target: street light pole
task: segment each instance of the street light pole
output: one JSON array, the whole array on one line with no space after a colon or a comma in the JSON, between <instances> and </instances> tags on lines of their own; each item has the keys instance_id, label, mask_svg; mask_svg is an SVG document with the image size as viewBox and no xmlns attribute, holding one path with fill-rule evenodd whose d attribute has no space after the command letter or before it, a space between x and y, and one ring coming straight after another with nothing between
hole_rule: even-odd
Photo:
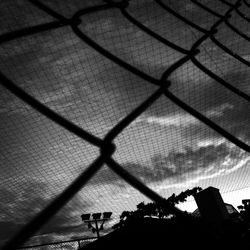
<instances>
[{"instance_id":1,"label":"street light pole","mask_svg":"<svg viewBox=\"0 0 250 250\"><path fill-rule=\"evenodd\" d=\"M94 233L95 231L97 235L97 239L101 238L100 237L100 230L102 230L104 229L103 226L106 221L110 219L111 219L112 212L105 212L103 213L93 213L92 216L93 219L90 219L91 214L85 214L81 215L82 221L86 223L88 223L88 228L91 229L92 227L92 232ZM100 226L100 228L98 222L102 222ZM93 222L95 225L94 227L92 224ZM101 220L101 216L103 215L103 217Z\"/></svg>"},{"instance_id":2,"label":"street light pole","mask_svg":"<svg viewBox=\"0 0 250 250\"><path fill-rule=\"evenodd\" d=\"M95 222L95 230L97 234L97 238L99 239L99 237L100 237L98 224L96 219L94 220Z\"/></svg>"}]
</instances>

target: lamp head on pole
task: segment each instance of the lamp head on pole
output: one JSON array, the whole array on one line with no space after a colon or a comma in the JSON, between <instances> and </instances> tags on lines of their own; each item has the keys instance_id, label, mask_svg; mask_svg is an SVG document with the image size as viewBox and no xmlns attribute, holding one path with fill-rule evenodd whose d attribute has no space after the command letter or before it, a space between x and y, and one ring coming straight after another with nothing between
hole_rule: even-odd
<instances>
[{"instance_id":1,"label":"lamp head on pole","mask_svg":"<svg viewBox=\"0 0 250 250\"><path fill-rule=\"evenodd\" d=\"M110 218L112 214L112 212L104 212L103 215L103 219L110 219Z\"/></svg>"},{"instance_id":2,"label":"lamp head on pole","mask_svg":"<svg viewBox=\"0 0 250 250\"><path fill-rule=\"evenodd\" d=\"M101 213L93 213L92 216L94 220L97 220L101 218Z\"/></svg>"},{"instance_id":3,"label":"lamp head on pole","mask_svg":"<svg viewBox=\"0 0 250 250\"><path fill-rule=\"evenodd\" d=\"M85 221L90 219L90 215L92 214L82 214L81 217L82 221Z\"/></svg>"}]
</instances>

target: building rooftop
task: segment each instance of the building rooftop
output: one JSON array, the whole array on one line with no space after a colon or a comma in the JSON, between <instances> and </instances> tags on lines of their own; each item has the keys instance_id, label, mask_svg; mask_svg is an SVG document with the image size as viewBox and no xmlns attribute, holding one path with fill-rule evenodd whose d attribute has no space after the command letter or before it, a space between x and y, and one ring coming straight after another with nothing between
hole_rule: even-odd
<instances>
[{"instance_id":1,"label":"building rooftop","mask_svg":"<svg viewBox=\"0 0 250 250\"><path fill-rule=\"evenodd\" d=\"M229 215L238 214L239 214L238 210L232 205L227 203L225 203L226 208L229 214ZM193 215L196 217L200 217L200 212L198 208L196 210L192 212L192 216Z\"/></svg>"}]
</instances>

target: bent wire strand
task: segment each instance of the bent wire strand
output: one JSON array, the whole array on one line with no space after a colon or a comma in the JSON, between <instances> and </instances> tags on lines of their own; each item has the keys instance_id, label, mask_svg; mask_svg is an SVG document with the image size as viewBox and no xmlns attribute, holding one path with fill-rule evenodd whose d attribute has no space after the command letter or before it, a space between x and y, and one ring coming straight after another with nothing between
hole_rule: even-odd
<instances>
[{"instance_id":1,"label":"bent wire strand","mask_svg":"<svg viewBox=\"0 0 250 250\"><path fill-rule=\"evenodd\" d=\"M169 41L156 33L147 27L137 20L127 12L125 8L122 8L121 11L125 18L135 25L146 33L148 34L157 40L165 45L166 45L172 48L173 49L177 50L179 52L184 54L188 54L189 52L189 50L187 50Z\"/></svg>"},{"instance_id":2,"label":"bent wire strand","mask_svg":"<svg viewBox=\"0 0 250 250\"><path fill-rule=\"evenodd\" d=\"M250 146L245 143L234 136L230 133L228 132L220 126L215 123L201 113L196 110L184 102L170 91L169 90L165 90L165 94L167 98L168 98L178 106L193 116L206 125L211 128L219 134L221 135L231 142L247 152L250 152ZM189 60L188 56L185 56L167 69L162 75L162 80L166 82L167 79L171 74L173 72L179 67Z\"/></svg>"},{"instance_id":3,"label":"bent wire strand","mask_svg":"<svg viewBox=\"0 0 250 250\"><path fill-rule=\"evenodd\" d=\"M46 13L52 17L54 17L56 19L60 20L64 22L66 22L69 20L62 15L55 11L51 8L41 2L37 0L28 0L29 3L30 1L30 3Z\"/></svg>"},{"instance_id":4,"label":"bent wire strand","mask_svg":"<svg viewBox=\"0 0 250 250\"><path fill-rule=\"evenodd\" d=\"M121 64L120 66L127 68L133 72L131 73L135 73L141 77L145 78L152 83L159 85L159 81L156 81L158 80L150 77L150 76L143 73L139 71L139 75L136 68L132 67L132 71L130 65L123 61L118 58L119 57L114 56L106 50L102 50L104 49L96 43L94 42L86 36L85 38L84 36L85 43L87 39L88 41L86 42L96 49L101 53L112 60L116 63ZM72 20L78 19L81 15L89 13L94 11L98 11L102 9L110 8L111 7L117 7L123 9L125 7L118 4L110 5L106 4L101 6L87 8L79 11L73 16ZM42 5L42 9L46 12L49 8L48 7L44 5L39 3L38 5L39 9ZM74 22L70 22L70 26L71 25L73 29L77 23L73 21ZM236 4L237 5L232 6L232 10L236 8L237 8L238 4L240 1L238 0ZM51 11L51 13L55 13L54 16L59 16L61 19L61 16L56 13L57 12ZM187 19L183 18L185 22L190 23ZM37 3L39 1L29 0L31 2L35 2ZM81 31L77 33L80 34L84 35ZM160 1L154 0L157 2L162 2ZM171 10L171 12L173 12L174 13L175 12ZM126 2L127 4L127 1L123 1ZM192 55L191 58L193 58ZM206 32L207 33L210 31Z\"/></svg>"},{"instance_id":5,"label":"bent wire strand","mask_svg":"<svg viewBox=\"0 0 250 250\"><path fill-rule=\"evenodd\" d=\"M165 82L164 80L164 84L163 86L158 88L147 100L140 105L133 111L129 114L123 119L114 126L106 135L104 139L107 143L111 143L121 132L137 118L149 107L158 99L160 98L160 96L164 94L165 89L169 87L170 86L170 82Z\"/></svg>"},{"instance_id":6,"label":"bent wire strand","mask_svg":"<svg viewBox=\"0 0 250 250\"><path fill-rule=\"evenodd\" d=\"M185 23L205 34L209 31L195 24L191 21L181 15L166 5L160 0L154 0L157 4L167 11L173 15L177 18L181 20ZM224 17L229 14L225 13L227 14L223 15L224 21L226 25L230 28L236 33L240 36L244 38L246 40L250 41L250 38L244 34L228 22L228 18L224 18ZM237 0L235 4L231 6L232 7L228 10L236 9L240 6L241 2L241 0ZM203 4L199 3L199 7L200 6ZM207 6L205 10L209 9ZM210 14L212 10L210 8L210 12ZM217 12L216 15L219 15ZM193 2L196 3L196 1Z\"/></svg>"},{"instance_id":7,"label":"bent wire strand","mask_svg":"<svg viewBox=\"0 0 250 250\"><path fill-rule=\"evenodd\" d=\"M143 193L143 194L148 195L148 197L160 205L168 209L173 214L180 216L185 216L181 210L174 206L170 206L166 201L165 199L141 182L135 177L126 170L116 162L113 158L109 158L108 160L107 158L107 165L117 174L121 177L132 186Z\"/></svg>"},{"instance_id":8,"label":"bent wire strand","mask_svg":"<svg viewBox=\"0 0 250 250\"><path fill-rule=\"evenodd\" d=\"M184 102L176 96L170 91L166 89L165 93L166 97L167 97L177 105L193 116L217 132L236 145L246 151L250 153L250 146L245 143L234 136L202 114ZM190 59L196 66L199 65L199 68L205 73L217 80L232 91L232 92L237 93L241 96L243 94L239 90L235 88L218 77L219 76L215 77L215 75L196 60L195 56L191 56ZM212 35L213 35L217 32L216 28L223 20L224 16L212 26L210 31L205 34L194 43L191 50L196 50L202 43L204 41ZM189 61L189 56L186 56L181 59L168 68L162 75L161 80L166 81L171 74L173 72L187 61ZM232 8L228 10L225 16L229 14L233 10L233 6ZM249 102L249 96L244 96Z\"/></svg>"},{"instance_id":9,"label":"bent wire strand","mask_svg":"<svg viewBox=\"0 0 250 250\"><path fill-rule=\"evenodd\" d=\"M209 30L207 30L194 23L181 15L169 7L160 0L154 0L156 3L168 12L175 16L178 20L179 19L187 24L191 25L190 26L203 33L205 33Z\"/></svg>"},{"instance_id":10,"label":"bent wire strand","mask_svg":"<svg viewBox=\"0 0 250 250\"><path fill-rule=\"evenodd\" d=\"M36 224L41 222L42 218L45 220L52 216L52 212L58 211L79 189L83 187L86 183L100 168L106 162L112 170L133 186L153 200L163 205L163 198L154 192L125 170L116 162L111 158L115 150L115 145L111 142L119 133L137 117L162 94L162 90L168 98L196 117L200 117L200 120L211 127L217 127L214 129L220 131L220 127L212 122L201 114L184 103L173 95L167 88L169 82L163 77L168 77L172 72L187 61L192 59L199 52L192 50L183 58L167 70L160 81L155 79L127 64L107 51L102 49L99 45L94 43L87 37L81 36L82 40L85 40L85 42L105 56L119 65L124 68L153 84L160 86L160 88L140 106L126 117L107 134L105 142L98 138L93 139L91 135L89 140L100 143L101 154L91 166L84 172L67 188L65 193L60 194L57 199L61 202L52 202L48 207L29 224L21 232L15 239L21 235L23 236L21 241L19 240L16 244L12 239L7 246L6 244L6 249L14 249L11 247L16 246L16 247L29 238L38 227L40 226ZM103 5L102 7L93 7L88 10L84 9L77 12L70 20L63 20L62 16L54 11L39 2L36 6L56 18L60 20L60 25L71 25L73 31L77 31L81 34L80 30L75 29L80 22L79 17L84 14L100 10L102 8L117 7L122 10L128 1L124 1L125 5L123 6L116 4ZM24 29L22 32L15 34L15 38L28 34L29 35L36 32L36 28L32 27L28 31ZM15 94L25 101L28 96L22 95L19 89ZM38 32L45 30L50 28L50 24L45 24ZM2 74L0 74L2 80L6 83L7 78ZM207 33L212 32L200 29L208 37ZM249 150L245 145L241 145L242 149ZM45 108L41 106L41 107L37 109L39 112ZM5 41L12 39L10 34ZM178 209L174 209L173 213L178 213ZM31 98L27 103L35 101ZM29 1L35 3L39 1L31 0ZM54 27L60 26L55 22ZM194 27L197 25L193 24L191 25ZM235 137L231 135L231 139ZM38 25L37 28L42 27ZM179 18L183 20L183 17ZM161 86L166 85L166 87Z\"/></svg>"},{"instance_id":11,"label":"bent wire strand","mask_svg":"<svg viewBox=\"0 0 250 250\"><path fill-rule=\"evenodd\" d=\"M194 43L193 48L197 48L198 46L196 45L197 41L200 45L203 40L209 38L217 45L226 52L234 57L238 60L245 64L245 65L250 66L250 62L247 61L241 57L237 55L231 51L226 47L219 42L215 37L216 32L210 32L216 29L219 25L230 17L230 13L236 9L237 9L240 1L238 0L234 6L233 4L224 15L211 27L210 31L208 31L199 39ZM249 102L250 100L250 99L249 95L248 95L224 80L218 76L208 69L198 61L195 57L190 57L192 58L192 62L205 73L222 85L228 89L244 99ZM205 34L209 34L208 36Z\"/></svg>"},{"instance_id":12,"label":"bent wire strand","mask_svg":"<svg viewBox=\"0 0 250 250\"><path fill-rule=\"evenodd\" d=\"M211 128L220 134L239 147L248 152L250 152L250 146L245 143L234 136L221 127L193 108L184 102L167 89L164 94L177 105L186 111ZM217 31L216 29L219 24L225 20L223 20L232 10L233 12L234 7L230 8L225 15L211 27L211 29L194 43L191 50L196 50L202 43L204 41L212 35L214 35ZM215 79L220 80L224 87L230 88L232 92L237 93L241 96L241 92L238 91L238 89L234 89L231 85L227 83L218 77L214 77L215 75L206 68L195 59L195 56L191 56L190 58L195 65L199 65L199 67L202 71ZM188 56L186 56L181 59L168 68L162 75L162 80L166 81L173 71L174 71L182 65L189 60ZM249 96L243 96L249 101Z\"/></svg>"},{"instance_id":13,"label":"bent wire strand","mask_svg":"<svg viewBox=\"0 0 250 250\"><path fill-rule=\"evenodd\" d=\"M159 88L156 92L151 95L147 100L140 105L132 112L127 116L110 131L107 135L104 140L105 146L101 147L101 154L99 158L86 170L62 193L47 207L39 214L29 223L15 236L11 240L3 249L14 249L18 246L25 242L32 234L38 230L45 224L46 220L50 219L62 206L66 204L69 199L84 186L87 182L100 168L105 162L105 160L113 154L115 150L115 146L112 141L120 132L143 112L156 100L163 94L163 89ZM133 186L136 186L138 190L152 200L156 202L161 201L161 204L166 204L162 202L163 198L162 198L154 192L148 188L144 187L145 185L141 183L138 179L129 177L126 179L126 181ZM124 172L118 171L117 174L123 177ZM173 212L176 211L180 213L179 209L172 209ZM170 85L164 87L164 89ZM112 170L116 172L117 170Z\"/></svg>"},{"instance_id":14,"label":"bent wire strand","mask_svg":"<svg viewBox=\"0 0 250 250\"><path fill-rule=\"evenodd\" d=\"M224 15L222 15L218 13L206 6L199 2L199 0L190 0L190 1L206 11L215 16L219 18L223 18ZM233 6L232 4L231 8Z\"/></svg>"},{"instance_id":15,"label":"bent wire strand","mask_svg":"<svg viewBox=\"0 0 250 250\"><path fill-rule=\"evenodd\" d=\"M63 26L67 26L68 24L61 21L54 21L52 22L51 22L34 26L25 28L15 31L7 33L0 35L0 44L3 43L8 42L12 40L26 36L33 35L37 33L63 27Z\"/></svg>"},{"instance_id":16,"label":"bent wire strand","mask_svg":"<svg viewBox=\"0 0 250 250\"><path fill-rule=\"evenodd\" d=\"M128 63L116 56L104 48L93 40L88 36L82 32L78 26L79 25L71 24L72 29L75 34L82 40L94 49L104 56L109 59L123 68L145 80L150 82L155 85L160 86L160 84L161 84L159 80L151 76L140 70ZM75 19L79 19L82 15L82 11L79 11L73 15Z\"/></svg>"},{"instance_id":17,"label":"bent wire strand","mask_svg":"<svg viewBox=\"0 0 250 250\"><path fill-rule=\"evenodd\" d=\"M230 28L236 33L243 38L249 42L250 42L250 37L246 35L242 32L240 31L236 28L230 23L229 23L226 19L225 24Z\"/></svg>"},{"instance_id":18,"label":"bent wire strand","mask_svg":"<svg viewBox=\"0 0 250 250\"><path fill-rule=\"evenodd\" d=\"M232 51L216 39L214 35L213 34L210 38L215 44L227 53L232 56L239 61L243 63L247 66L250 66L250 62L246 60ZM208 12L218 17L223 18L223 15L221 15L207 7L208 6L205 6L196 0L191 0L193 3L199 6ZM234 7L235 5L232 4L228 5L236 11L238 10L239 4L238 6L236 2L237 7L235 9ZM228 22L228 18L230 18L229 14L228 16L229 17L225 19L225 22L228 26L228 24L232 25ZM222 1L224 2L224 0L219 0ZM233 28L228 27L231 29ZM232 26L232 27L236 28L233 26Z\"/></svg>"},{"instance_id":19,"label":"bent wire strand","mask_svg":"<svg viewBox=\"0 0 250 250\"><path fill-rule=\"evenodd\" d=\"M177 100L177 97L174 98L172 93L168 97L175 103L189 113L194 116L205 124L208 125L214 130L220 134L239 147L248 152L250 152L250 146L249 146L245 143L234 136L232 135L224 129L213 122L197 111L193 109L186 104L180 100ZM121 62L122 60L118 58L111 53L104 49L90 38L86 35L81 32L80 29L73 27L73 28L82 39L91 46L94 45L94 48L100 50L101 54L102 53L105 57L107 52L107 54L109 59L114 60L115 63L117 59ZM174 65L170 66L171 70L172 71L179 67L186 62L190 60L194 55L193 51L195 51L196 47L198 47L203 40L207 39L210 35L215 33L215 29L213 27L213 29L209 31L202 37L196 42L196 46L193 46L190 55L185 56L176 63ZM166 75L169 75L170 70L167 70L163 75L163 76L160 81L166 81ZM231 86L230 90L237 94L241 92L238 91L233 91L236 90L232 87ZM228 87L229 84L225 84L222 86ZM119 65L123 67L123 62ZM179 62L182 61L181 63Z\"/></svg>"},{"instance_id":20,"label":"bent wire strand","mask_svg":"<svg viewBox=\"0 0 250 250\"><path fill-rule=\"evenodd\" d=\"M250 19L238 9L236 9L236 12L237 14L248 22L250 22ZM229 6L230 6L234 5L230 3L225 0L218 0L225 4Z\"/></svg>"},{"instance_id":21,"label":"bent wire strand","mask_svg":"<svg viewBox=\"0 0 250 250\"><path fill-rule=\"evenodd\" d=\"M211 35L210 39L219 47L228 54L233 57L237 60L241 62L247 66L250 67L250 62L246 60L237 54L232 51L220 42L212 35Z\"/></svg>"},{"instance_id":22,"label":"bent wire strand","mask_svg":"<svg viewBox=\"0 0 250 250\"><path fill-rule=\"evenodd\" d=\"M243 0L244 4L248 7L250 8L250 3L247 2L247 0Z\"/></svg>"},{"instance_id":23,"label":"bent wire strand","mask_svg":"<svg viewBox=\"0 0 250 250\"><path fill-rule=\"evenodd\" d=\"M70 121L61 116L57 113L49 108L45 105L40 102L21 88L15 84L9 79L1 72L0 73L0 84L7 89L16 96L28 104L37 111L56 123L66 129L72 133L85 140L95 146L102 147L104 144L102 140L95 136L87 132Z\"/></svg>"},{"instance_id":24,"label":"bent wire strand","mask_svg":"<svg viewBox=\"0 0 250 250\"><path fill-rule=\"evenodd\" d=\"M44 223L54 215L62 206L66 204L69 199L84 186L84 185L100 168L105 162L104 160L106 153L101 151L101 155L95 163L91 166L78 178L62 193L47 207L30 222L16 235L5 245L4 249L14 249L25 242L31 235L42 227ZM26 102L38 111L46 115L50 119L61 125L65 128L69 130L78 135L79 131L75 128L74 124L64 124L64 118L56 116L57 114L50 110L45 106L29 95L20 88L14 84L2 74L0 74L1 83L14 94ZM157 99L158 99L163 92L160 87L156 92L141 105L137 107L137 109L129 115L120 123L116 126L108 133L107 138L105 142L116 134L120 133L124 128L126 126L132 122L135 118ZM140 191L153 200L161 200L157 194L151 191L147 188L140 188L146 185L140 183L135 177L131 184L130 177L127 181L132 185L136 185ZM105 147L111 145L111 150L114 146L111 141L110 143L105 143ZM81 135L80 137L89 141L89 139ZM103 147L100 148L103 150ZM75 129L77 132L75 133Z\"/></svg>"},{"instance_id":25,"label":"bent wire strand","mask_svg":"<svg viewBox=\"0 0 250 250\"><path fill-rule=\"evenodd\" d=\"M57 197L45 208L39 213L29 222L13 237L6 244L3 248L3 250L11 250L16 249L24 243L36 232L54 215L77 193L80 189L86 185L86 184L103 165L105 161L113 152L115 148L111 148L110 152L106 154L101 154L86 170L81 174Z\"/></svg>"},{"instance_id":26,"label":"bent wire strand","mask_svg":"<svg viewBox=\"0 0 250 250\"><path fill-rule=\"evenodd\" d=\"M250 96L239 89L235 87L231 84L224 80L207 68L194 57L191 59L193 63L194 64L201 70L206 74L222 85L236 94L245 100L249 102L250 102Z\"/></svg>"},{"instance_id":27,"label":"bent wire strand","mask_svg":"<svg viewBox=\"0 0 250 250\"><path fill-rule=\"evenodd\" d=\"M64 26L68 26L73 22L78 22L78 20L70 18L71 19L61 18L59 18L59 20L54 21L25 28L19 30L13 31L6 33L0 35L0 44L3 43L8 42L15 39L31 35L45 31L51 30L63 27ZM84 9L84 12L89 13L94 12L98 10L103 10L113 8L117 5L106 4L102 4L104 5L101 5L90 7ZM48 14L49 13L45 11L49 9L49 7L48 7L42 3L35 0L29 0L32 4L37 3L35 6ZM57 16L61 17L62 16L54 11L51 12L55 13L53 17Z\"/></svg>"},{"instance_id":28,"label":"bent wire strand","mask_svg":"<svg viewBox=\"0 0 250 250\"><path fill-rule=\"evenodd\" d=\"M88 181L101 167L105 162L105 158L106 158L115 151L115 145L111 143L109 144L94 136L88 133L81 128L77 126L44 105L37 100L15 84L2 73L0 71L0 84L3 86L15 95L24 101L36 110L48 118L69 131L92 144L101 148L101 155L78 177L52 202L36 216L29 222L12 238L6 243L3 249L15 249L22 244L36 232L50 218L73 197ZM21 37L26 35L30 35L44 30L45 29L40 29L40 25L32 27L27 33L25 28L18 32L13 32L15 37ZM14 36L9 35L7 36L2 36L8 39L3 39L5 43L9 39L11 40ZM58 27L56 24L54 27ZM37 32L36 27L38 30Z\"/></svg>"}]
</instances>

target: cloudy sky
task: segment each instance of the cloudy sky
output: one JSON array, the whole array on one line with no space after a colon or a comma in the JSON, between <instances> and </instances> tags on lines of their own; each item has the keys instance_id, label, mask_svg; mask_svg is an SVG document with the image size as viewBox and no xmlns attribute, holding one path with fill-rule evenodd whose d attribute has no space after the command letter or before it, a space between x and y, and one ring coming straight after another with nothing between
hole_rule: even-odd
<instances>
[{"instance_id":1,"label":"cloudy sky","mask_svg":"<svg viewBox=\"0 0 250 250\"><path fill-rule=\"evenodd\" d=\"M75 35L69 26L2 43L0 49L0 70L18 85L49 107L95 136L102 138L123 118L156 91L156 86L132 74L104 57L86 44ZM164 197L197 186L216 186L223 194L250 186L250 155L221 136L178 107L165 97L161 97L148 109L113 140L117 148L113 158L127 170ZM0 86L0 198L0 228L4 229L0 234L0 240L4 241L10 237L59 194L85 169L99 156L99 149L73 135L38 113ZM82 16L79 29L96 42L115 55L156 79L160 79L165 70L184 55L150 37L127 20L117 8ZM115 220L123 210L133 210L140 201L149 201L139 192L128 185L105 165L98 173L39 233L40 237L35 237L35 243L92 235L81 222L80 217L81 213L111 211ZM250 104L228 90L198 69L194 64L188 62L171 74L171 91L178 97L239 139L248 144L250 140L249 124L250 120ZM154 0L132 0L127 10L136 19L163 37L183 48L188 49L202 34L179 20L161 8ZM200 53L196 58L205 66L224 80L247 94L250 94L249 79L250 74L247 66L227 54L208 39L200 47ZM25 0L2 0L0 4L0 25L2 34L7 32L55 20ZM195 5L190 0L176 1L166 0L162 2L207 30L218 19ZM223 24L215 38L247 61L250 57L250 43ZM74 1L44 0L44 2L64 16L70 17L81 8L102 3L102 0L90 1ZM250 36L249 24L236 14L232 14L230 22L241 31ZM223 15L229 7L217 1L202 0L201 2ZM247 197L246 188L242 196L232 195L230 202L235 202ZM244 13L246 6L242 5L239 10Z\"/></svg>"}]
</instances>

